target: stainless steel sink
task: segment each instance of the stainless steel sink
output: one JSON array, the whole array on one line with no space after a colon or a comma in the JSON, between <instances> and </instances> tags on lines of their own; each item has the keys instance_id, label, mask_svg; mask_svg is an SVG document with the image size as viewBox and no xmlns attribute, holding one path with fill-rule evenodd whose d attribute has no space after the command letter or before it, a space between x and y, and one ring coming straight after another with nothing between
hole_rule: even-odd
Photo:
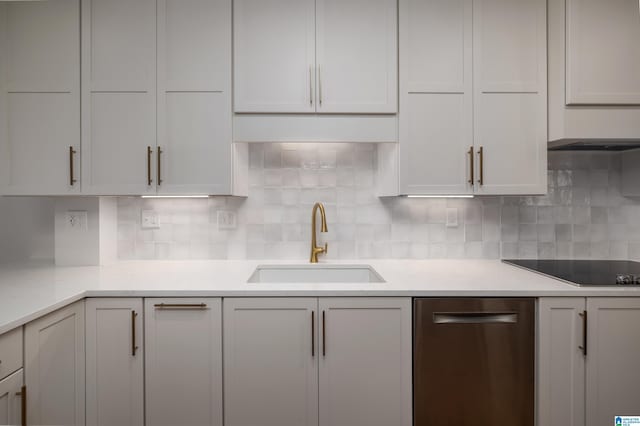
<instances>
[{"instance_id":1,"label":"stainless steel sink","mask_svg":"<svg viewBox=\"0 0 640 426\"><path fill-rule=\"evenodd\" d=\"M367 265L262 265L258 266L247 282L251 283L384 283L385 281L371 266Z\"/></svg>"}]
</instances>

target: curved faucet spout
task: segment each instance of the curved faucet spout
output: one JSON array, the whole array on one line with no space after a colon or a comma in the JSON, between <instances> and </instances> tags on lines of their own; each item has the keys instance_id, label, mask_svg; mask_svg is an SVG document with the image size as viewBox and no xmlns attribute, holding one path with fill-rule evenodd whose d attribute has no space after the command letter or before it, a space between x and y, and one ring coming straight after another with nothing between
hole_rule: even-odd
<instances>
[{"instance_id":1,"label":"curved faucet spout","mask_svg":"<svg viewBox=\"0 0 640 426\"><path fill-rule=\"evenodd\" d=\"M310 263L318 263L318 254L326 254L328 250L328 245L326 242L324 247L317 247L317 235L316 233L317 223L316 219L318 210L320 211L321 219L321 232L325 233L328 232L325 209L323 203L317 203L313 206L312 215L312 225L311 244L311 248Z\"/></svg>"}]
</instances>

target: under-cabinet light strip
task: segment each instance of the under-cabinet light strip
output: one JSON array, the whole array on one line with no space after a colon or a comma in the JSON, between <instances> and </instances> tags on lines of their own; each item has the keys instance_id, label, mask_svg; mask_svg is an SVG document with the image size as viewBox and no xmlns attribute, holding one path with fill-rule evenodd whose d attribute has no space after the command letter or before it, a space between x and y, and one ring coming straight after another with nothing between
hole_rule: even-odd
<instances>
[{"instance_id":1,"label":"under-cabinet light strip","mask_svg":"<svg viewBox=\"0 0 640 426\"><path fill-rule=\"evenodd\" d=\"M467 199L474 198L474 196L472 195L407 195L406 198L460 198Z\"/></svg>"},{"instance_id":2,"label":"under-cabinet light strip","mask_svg":"<svg viewBox=\"0 0 640 426\"><path fill-rule=\"evenodd\" d=\"M140 197L142 198L149 199L162 199L167 198L171 199L172 198L176 199L177 198L181 198L198 199L209 198L209 196L207 195L178 195L174 196L170 195L144 195Z\"/></svg>"}]
</instances>

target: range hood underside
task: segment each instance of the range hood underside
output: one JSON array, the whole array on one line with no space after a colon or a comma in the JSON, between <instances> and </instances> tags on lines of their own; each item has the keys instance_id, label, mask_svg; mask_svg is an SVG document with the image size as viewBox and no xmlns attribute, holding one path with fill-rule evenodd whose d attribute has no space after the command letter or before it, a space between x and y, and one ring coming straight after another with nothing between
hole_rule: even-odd
<instances>
[{"instance_id":1,"label":"range hood underside","mask_svg":"<svg viewBox=\"0 0 640 426\"><path fill-rule=\"evenodd\" d=\"M548 151L602 151L617 152L638 149L640 149L640 139L563 139L559 140L548 142Z\"/></svg>"}]
</instances>

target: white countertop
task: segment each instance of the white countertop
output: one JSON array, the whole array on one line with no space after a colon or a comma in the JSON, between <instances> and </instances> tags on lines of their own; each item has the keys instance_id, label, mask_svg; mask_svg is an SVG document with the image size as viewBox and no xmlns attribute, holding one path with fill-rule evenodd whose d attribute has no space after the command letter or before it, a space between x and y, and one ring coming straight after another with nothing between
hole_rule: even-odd
<instances>
[{"instance_id":1,"label":"white countertop","mask_svg":"<svg viewBox=\"0 0 640 426\"><path fill-rule=\"evenodd\" d=\"M607 297L640 297L640 288L598 287L578 287L494 260L373 260L330 262L334 264L369 264L385 279L385 283L280 284L246 283L256 266L263 264L305 264L301 262L271 261L144 261L120 262L110 266L92 267L56 267L49 265L0 265L0 334L85 297L264 297L305 296L309 297L388 296L423 297L541 297L545 296L572 297L598 296Z\"/></svg>"}]
</instances>

